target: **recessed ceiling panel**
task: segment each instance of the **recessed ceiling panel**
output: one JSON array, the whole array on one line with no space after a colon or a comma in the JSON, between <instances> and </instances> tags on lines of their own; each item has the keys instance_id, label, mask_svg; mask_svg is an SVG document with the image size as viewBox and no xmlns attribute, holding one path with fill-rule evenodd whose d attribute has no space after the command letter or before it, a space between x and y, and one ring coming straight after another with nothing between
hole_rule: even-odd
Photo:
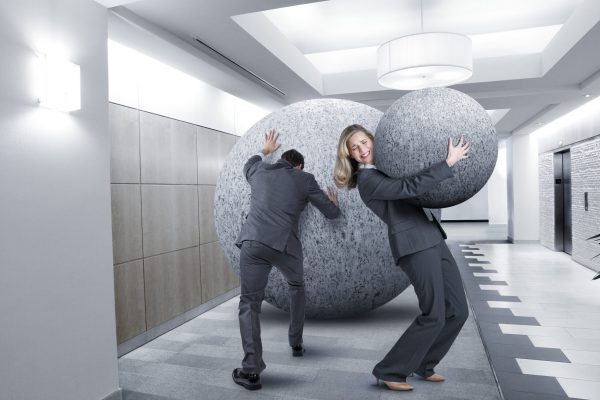
<instances>
[{"instance_id":1,"label":"recessed ceiling panel","mask_svg":"<svg viewBox=\"0 0 600 400\"><path fill-rule=\"evenodd\" d=\"M505 56L541 53L563 25L553 25L549 26L475 35L469 35L473 43L473 59ZM377 69L377 46L366 47L305 54L311 63L323 74L327 74Z\"/></svg>"},{"instance_id":2,"label":"recessed ceiling panel","mask_svg":"<svg viewBox=\"0 0 600 400\"><path fill-rule=\"evenodd\" d=\"M328 51L375 46L399 36L421 32L421 0L332 0L264 11L263 13L280 32L304 54L317 53ZM454 32L470 35L514 30L563 24L582 0L423 0L423 30L428 31Z\"/></svg>"}]
</instances>

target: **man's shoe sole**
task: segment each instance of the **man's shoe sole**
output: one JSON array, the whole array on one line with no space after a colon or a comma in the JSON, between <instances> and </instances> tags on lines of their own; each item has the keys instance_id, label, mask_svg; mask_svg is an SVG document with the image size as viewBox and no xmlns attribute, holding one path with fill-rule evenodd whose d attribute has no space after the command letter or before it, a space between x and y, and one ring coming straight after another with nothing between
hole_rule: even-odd
<instances>
[{"instance_id":1,"label":"man's shoe sole","mask_svg":"<svg viewBox=\"0 0 600 400\"><path fill-rule=\"evenodd\" d=\"M233 381L237 384L245 388L245 389L253 391L254 390L258 390L262 388L262 384L261 383L257 383L253 384L248 382L244 378L240 379L236 378L235 374L235 370L232 374Z\"/></svg>"}]
</instances>

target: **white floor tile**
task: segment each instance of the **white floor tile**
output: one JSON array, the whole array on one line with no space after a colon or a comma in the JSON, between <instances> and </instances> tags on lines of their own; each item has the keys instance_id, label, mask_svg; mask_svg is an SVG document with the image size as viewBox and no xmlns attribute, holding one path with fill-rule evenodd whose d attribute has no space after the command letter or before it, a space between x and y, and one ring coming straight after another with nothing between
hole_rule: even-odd
<instances>
[{"instance_id":1,"label":"white floor tile","mask_svg":"<svg viewBox=\"0 0 600 400\"><path fill-rule=\"evenodd\" d=\"M521 370L525 374L536 375L577 379L600 382L600 366L568 363L525 359L517 359L517 362Z\"/></svg>"},{"instance_id":2,"label":"white floor tile","mask_svg":"<svg viewBox=\"0 0 600 400\"><path fill-rule=\"evenodd\" d=\"M567 395L574 398L590 400L600 400L600 382L596 382L573 379L561 378L557 378L559 383Z\"/></svg>"},{"instance_id":3,"label":"white floor tile","mask_svg":"<svg viewBox=\"0 0 600 400\"><path fill-rule=\"evenodd\" d=\"M524 308L520 309L514 309L513 314L517 316L527 316L539 318L547 318L548 320L556 318L559 315L563 315L564 311L559 311L555 309L548 310L545 305L541 305L528 309ZM600 310L580 311L570 310L567 312L568 318L576 321L585 320L591 320L598 324L600 330Z\"/></svg>"},{"instance_id":4,"label":"white floor tile","mask_svg":"<svg viewBox=\"0 0 600 400\"><path fill-rule=\"evenodd\" d=\"M517 312L521 313L525 313L530 312L537 310L544 310L543 306L539 304L528 304L520 302L493 301L487 301L489 307L494 308L510 308L513 312L513 314L521 316Z\"/></svg>"},{"instance_id":5,"label":"white floor tile","mask_svg":"<svg viewBox=\"0 0 600 400\"><path fill-rule=\"evenodd\" d=\"M506 324L499 324L501 331L506 334L516 334L538 336L543 336L556 338L560 338L573 339L573 338L566 329L562 328L553 327L535 326L528 325Z\"/></svg>"},{"instance_id":6,"label":"white floor tile","mask_svg":"<svg viewBox=\"0 0 600 400\"><path fill-rule=\"evenodd\" d=\"M593 329L577 328L573 328L569 327L565 329L575 338L590 339L595 339L600 340L600 329ZM598 327L596 323L591 323L590 326L593 325L596 327ZM585 325L585 323L578 321L581 325Z\"/></svg>"},{"instance_id":7,"label":"white floor tile","mask_svg":"<svg viewBox=\"0 0 600 400\"><path fill-rule=\"evenodd\" d=\"M489 277L493 279L497 279L494 277L498 274L494 272L475 272L474 271L473 276L478 277Z\"/></svg>"},{"instance_id":8,"label":"white floor tile","mask_svg":"<svg viewBox=\"0 0 600 400\"><path fill-rule=\"evenodd\" d=\"M600 352L600 341L595 339L579 339L572 337L568 337L560 336L562 337L543 336L527 335L531 342L537 347L557 348L563 350L567 349L585 351L589 351Z\"/></svg>"},{"instance_id":9,"label":"white floor tile","mask_svg":"<svg viewBox=\"0 0 600 400\"><path fill-rule=\"evenodd\" d=\"M507 286L501 285L480 284L479 287L482 290L498 290L506 287Z\"/></svg>"},{"instance_id":10,"label":"white floor tile","mask_svg":"<svg viewBox=\"0 0 600 400\"><path fill-rule=\"evenodd\" d=\"M578 350L562 349L563 352L568 359L573 363L580 364L584 364L595 365L600 366L600 351L592 351Z\"/></svg>"}]
</instances>

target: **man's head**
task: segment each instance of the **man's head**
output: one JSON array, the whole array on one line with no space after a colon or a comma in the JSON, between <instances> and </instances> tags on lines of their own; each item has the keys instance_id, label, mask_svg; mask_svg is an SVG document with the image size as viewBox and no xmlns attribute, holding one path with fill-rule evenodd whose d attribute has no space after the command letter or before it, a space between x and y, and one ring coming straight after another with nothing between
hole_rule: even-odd
<instances>
[{"instance_id":1,"label":"man's head","mask_svg":"<svg viewBox=\"0 0 600 400\"><path fill-rule=\"evenodd\" d=\"M290 149L282 154L281 159L288 161L293 167L302 170L304 167L304 158L302 154L296 150L294 149Z\"/></svg>"}]
</instances>

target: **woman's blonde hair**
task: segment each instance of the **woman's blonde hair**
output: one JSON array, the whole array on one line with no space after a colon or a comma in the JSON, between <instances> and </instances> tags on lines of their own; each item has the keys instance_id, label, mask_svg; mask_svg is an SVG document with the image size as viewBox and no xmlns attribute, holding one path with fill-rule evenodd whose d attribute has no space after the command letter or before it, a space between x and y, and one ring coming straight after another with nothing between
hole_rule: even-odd
<instances>
[{"instance_id":1,"label":"woman's blonde hair","mask_svg":"<svg viewBox=\"0 0 600 400\"><path fill-rule=\"evenodd\" d=\"M372 133L359 124L354 124L345 128L341 133L337 149L337 155L333 174L335 185L339 188L346 188L350 189L356 187L357 181L358 162L353 159L350 155L347 144L348 139L358 132L363 132L374 142L374 137Z\"/></svg>"}]
</instances>

